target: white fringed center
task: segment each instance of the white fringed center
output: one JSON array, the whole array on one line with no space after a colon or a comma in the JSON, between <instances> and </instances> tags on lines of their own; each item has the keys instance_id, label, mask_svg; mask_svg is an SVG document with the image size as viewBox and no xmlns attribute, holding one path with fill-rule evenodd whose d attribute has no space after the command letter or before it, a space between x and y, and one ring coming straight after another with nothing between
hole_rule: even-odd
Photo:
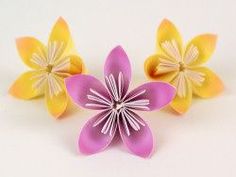
<instances>
[{"instance_id":1,"label":"white fringed center","mask_svg":"<svg viewBox=\"0 0 236 177\"><path fill-rule=\"evenodd\" d=\"M63 90L62 86L63 84L59 77L57 76L59 76L68 70L70 66L70 57L61 57L63 53L64 49L64 43L62 42L52 41L54 42L49 42L48 46L47 51L42 50L44 49L38 48L37 52L33 53L32 56L31 61L37 65L41 67L40 74L39 74L34 77L32 77L32 79L36 79L36 81L33 86L34 89L43 89L46 83L48 84L49 92L49 96L52 97L59 94Z\"/></svg>"},{"instance_id":2,"label":"white fringed center","mask_svg":"<svg viewBox=\"0 0 236 177\"><path fill-rule=\"evenodd\" d=\"M146 90L142 90L130 96L124 95L124 78L122 73L120 72L116 81L113 73L105 77L106 86L110 96L110 100L95 90L90 88L90 92L87 96L89 103L85 104L89 108L97 108L102 109L107 111L107 113L97 120L92 126L95 127L102 124L101 133L106 134L113 135L118 125L118 119L123 124L126 134L130 137L130 130L132 129L138 132L141 128L141 126L145 126L144 122L138 118L137 119L136 115L131 111L136 109L143 110L149 110L149 99L139 99L144 93L145 95Z\"/></svg>"},{"instance_id":3,"label":"white fringed center","mask_svg":"<svg viewBox=\"0 0 236 177\"><path fill-rule=\"evenodd\" d=\"M160 57L159 60L160 61L159 65L158 65L155 73L158 74L164 74L169 72L176 71L178 72L178 75L170 82L176 87L177 91L177 95L180 97L185 97L187 93L187 80L189 80L195 84L199 86L201 86L205 79L205 75L203 73L191 70L192 69L188 66L192 63L197 59L199 55L199 51L197 47L192 44L188 47L184 56L182 56L180 49L177 42L175 40L172 40L168 41L164 41L161 45L162 48L167 55L169 57Z\"/></svg>"}]
</instances>

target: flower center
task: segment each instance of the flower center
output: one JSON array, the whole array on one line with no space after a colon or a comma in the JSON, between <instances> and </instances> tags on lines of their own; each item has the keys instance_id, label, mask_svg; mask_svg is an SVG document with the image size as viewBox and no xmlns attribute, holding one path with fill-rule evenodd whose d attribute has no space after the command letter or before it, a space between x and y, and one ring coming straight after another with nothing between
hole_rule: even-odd
<instances>
[{"instance_id":1,"label":"flower center","mask_svg":"<svg viewBox=\"0 0 236 177\"><path fill-rule=\"evenodd\" d=\"M46 68L46 72L51 73L52 71L53 65L49 64L48 64Z\"/></svg>"},{"instance_id":2,"label":"flower center","mask_svg":"<svg viewBox=\"0 0 236 177\"><path fill-rule=\"evenodd\" d=\"M122 102L115 102L113 105L113 109L118 110L119 110L124 107L124 103Z\"/></svg>"},{"instance_id":3,"label":"flower center","mask_svg":"<svg viewBox=\"0 0 236 177\"><path fill-rule=\"evenodd\" d=\"M179 62L179 71L184 71L186 69L186 65L182 62Z\"/></svg>"}]
</instances>

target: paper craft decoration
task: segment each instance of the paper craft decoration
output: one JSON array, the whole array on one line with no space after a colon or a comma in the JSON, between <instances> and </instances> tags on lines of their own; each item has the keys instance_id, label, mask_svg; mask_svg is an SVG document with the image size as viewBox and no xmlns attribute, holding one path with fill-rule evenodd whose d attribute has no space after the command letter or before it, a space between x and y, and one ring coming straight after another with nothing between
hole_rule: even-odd
<instances>
[{"instance_id":1,"label":"paper craft decoration","mask_svg":"<svg viewBox=\"0 0 236 177\"><path fill-rule=\"evenodd\" d=\"M159 109L166 105L172 100L175 95L175 88L166 83L160 82L151 82L144 84L129 92L128 93L129 84L131 80L131 66L128 57L123 49L119 46L111 51L106 60L104 69L105 85L93 76L80 74L68 77L65 81L68 92L74 102L85 109L99 110L100 112L88 121L83 128L80 134L79 141L79 147L81 152L87 154L92 154L103 150L110 144L115 135L120 135L121 138L130 151L139 156L144 157L148 157L153 149L153 139L151 131L145 121L135 113L136 110L143 111L150 111Z\"/></svg>"},{"instance_id":2,"label":"paper craft decoration","mask_svg":"<svg viewBox=\"0 0 236 177\"><path fill-rule=\"evenodd\" d=\"M10 88L9 93L14 96L21 99L31 99L43 95L45 95L46 104L49 111L54 117L58 117L65 112L67 106L69 101L68 96L65 90L64 78L65 78L74 74L83 73L85 68L83 63L80 57L76 54L68 26L65 21L61 18L59 18L53 28L51 32L47 46L43 45L40 41L32 37L23 37L16 40L16 43L19 54L26 65L31 68L31 70L22 74L15 82Z\"/></svg>"},{"instance_id":3,"label":"paper craft decoration","mask_svg":"<svg viewBox=\"0 0 236 177\"><path fill-rule=\"evenodd\" d=\"M201 65L208 61L212 54L215 48L216 42L216 35L210 34L203 34L198 36L194 38L188 43L186 47L183 46L182 40L181 36L175 26L168 20L166 19L162 21L157 32L157 41L156 45L157 49L157 53L149 57L146 61L144 66L146 74L150 79L155 80L159 80L168 82L177 88L177 93L175 98L170 105L176 111L181 114L186 112L189 108L191 104L192 98L192 94L196 95L203 98L212 97L220 93L223 89L223 84L221 80L209 69Z\"/></svg>"}]
</instances>

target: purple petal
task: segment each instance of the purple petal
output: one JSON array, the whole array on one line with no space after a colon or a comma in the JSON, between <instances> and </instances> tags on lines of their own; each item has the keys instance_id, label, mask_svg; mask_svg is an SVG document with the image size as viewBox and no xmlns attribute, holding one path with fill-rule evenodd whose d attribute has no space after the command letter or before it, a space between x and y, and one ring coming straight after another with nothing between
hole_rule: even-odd
<instances>
[{"instance_id":1,"label":"purple petal","mask_svg":"<svg viewBox=\"0 0 236 177\"><path fill-rule=\"evenodd\" d=\"M167 83L161 82L149 82L138 87L130 92L125 99L131 107L132 108L136 110L150 111L162 108L163 107L171 102L175 96L176 91L174 87Z\"/></svg>"},{"instance_id":2,"label":"purple petal","mask_svg":"<svg viewBox=\"0 0 236 177\"><path fill-rule=\"evenodd\" d=\"M121 137L123 142L131 152L137 155L146 158L144 157L149 157L152 151L153 147L153 137L151 131L149 127L144 121L141 117L134 113L133 113L138 120L144 123L145 126L142 126L140 127L141 129L137 131L131 128L130 129L130 135L128 136L125 130L125 127L123 123L120 118L118 124Z\"/></svg>"},{"instance_id":3,"label":"purple petal","mask_svg":"<svg viewBox=\"0 0 236 177\"><path fill-rule=\"evenodd\" d=\"M86 123L82 130L80 134L79 141L79 148L82 153L87 154L93 154L101 151L105 149L111 142L116 132L115 130L111 137L109 134L105 134L101 133L102 128L103 124L100 124L96 126L94 126L94 123L100 119L101 119L108 113L107 111L103 111L92 118Z\"/></svg>"},{"instance_id":4,"label":"purple petal","mask_svg":"<svg viewBox=\"0 0 236 177\"><path fill-rule=\"evenodd\" d=\"M66 78L65 81L66 87L68 93L75 103L76 103L82 107L90 109L94 109L99 110L104 109L109 105L104 103L106 102L110 102L110 98L108 93L104 85L98 80L94 77L89 75L85 75L79 74ZM96 101L89 99L89 96L95 97L99 97L99 100L104 100L102 101ZM96 96L95 92L99 94L101 96Z\"/></svg>"},{"instance_id":5,"label":"purple petal","mask_svg":"<svg viewBox=\"0 0 236 177\"><path fill-rule=\"evenodd\" d=\"M118 81L119 73L122 73L124 81L123 91L123 95L125 95L128 89L131 78L131 67L128 56L127 55L121 46L117 46L111 51L106 60L104 68L104 73L105 77L109 77L111 73L113 75L116 81L116 84Z\"/></svg>"}]
</instances>

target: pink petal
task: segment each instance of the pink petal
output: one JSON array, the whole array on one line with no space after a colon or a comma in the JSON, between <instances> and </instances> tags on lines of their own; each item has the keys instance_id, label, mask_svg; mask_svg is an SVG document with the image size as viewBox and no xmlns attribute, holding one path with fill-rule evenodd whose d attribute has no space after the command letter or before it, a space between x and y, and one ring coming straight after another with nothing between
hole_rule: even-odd
<instances>
[{"instance_id":1,"label":"pink petal","mask_svg":"<svg viewBox=\"0 0 236 177\"><path fill-rule=\"evenodd\" d=\"M93 154L101 151L105 149L111 142L116 132L115 130L113 134L111 137L109 134L105 134L101 133L102 128L103 124L100 124L94 127L94 123L99 119L104 118L102 117L108 113L107 111L103 111L92 118L86 123L82 130L80 134L79 141L79 147L81 152L85 154Z\"/></svg>"},{"instance_id":2,"label":"pink petal","mask_svg":"<svg viewBox=\"0 0 236 177\"><path fill-rule=\"evenodd\" d=\"M67 90L68 93L75 103L76 103L82 107L92 109L101 110L99 109L103 109L106 107L102 104L101 106L99 102L89 100L88 97L88 95L94 95L91 91L91 89L95 91L101 95L103 97L109 101L110 101L110 98L108 93L104 85L98 80L94 77L89 75L85 75L79 74L78 75L74 75L65 79L65 82ZM98 106L89 106L85 104L94 104Z\"/></svg>"},{"instance_id":3,"label":"pink petal","mask_svg":"<svg viewBox=\"0 0 236 177\"><path fill-rule=\"evenodd\" d=\"M138 119L145 124L145 126L141 126L141 129L137 131L133 130L135 129L130 128L130 135L128 136L125 130L125 128L121 120L120 118L118 124L121 137L123 142L131 152L137 155L146 158L144 157L149 157L152 151L153 147L153 137L151 131L149 127L144 121L141 117L134 113L133 113L137 119Z\"/></svg>"},{"instance_id":4,"label":"pink petal","mask_svg":"<svg viewBox=\"0 0 236 177\"><path fill-rule=\"evenodd\" d=\"M134 101L145 100L149 100L149 104L147 105L148 109L134 108L137 110L150 111L154 110L159 109L165 106L171 102L175 96L176 91L174 87L167 83L161 82L150 82L142 85L133 90L127 95L126 100L128 99L130 99L131 100L128 102ZM140 96L137 96L135 98L135 95L138 95ZM141 92L142 94L139 95ZM132 99L129 98L134 98Z\"/></svg>"},{"instance_id":5,"label":"pink petal","mask_svg":"<svg viewBox=\"0 0 236 177\"><path fill-rule=\"evenodd\" d=\"M123 96L127 92L131 78L131 67L128 56L127 55L124 50L121 46L117 46L111 51L106 60L104 68L104 73L105 77L109 77L110 74L112 74L117 82L119 74L120 73L122 73L124 78L124 85Z\"/></svg>"}]
</instances>

